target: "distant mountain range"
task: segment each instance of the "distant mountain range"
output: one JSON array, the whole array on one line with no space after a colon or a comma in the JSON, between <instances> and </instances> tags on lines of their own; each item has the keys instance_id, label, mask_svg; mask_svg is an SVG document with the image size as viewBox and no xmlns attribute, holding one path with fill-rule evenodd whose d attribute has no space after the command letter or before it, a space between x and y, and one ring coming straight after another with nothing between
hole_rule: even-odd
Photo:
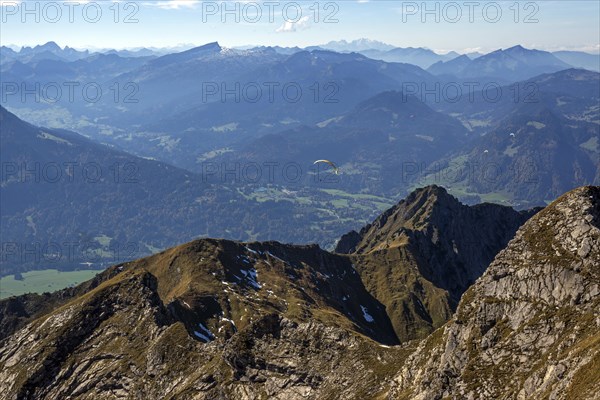
<instances>
[{"instance_id":1,"label":"distant mountain range","mask_svg":"<svg viewBox=\"0 0 600 400\"><path fill-rule=\"evenodd\" d=\"M43 45L38 45L34 47L23 47L17 52L5 46L2 46L0 53L1 58L0 63L17 60L24 63L43 60L52 60L73 61L88 57L90 54L89 50L81 51L66 46L63 48L59 47L55 42L49 42Z\"/></svg>"},{"instance_id":2,"label":"distant mountain range","mask_svg":"<svg viewBox=\"0 0 600 400\"><path fill-rule=\"evenodd\" d=\"M307 204L270 200L258 201L246 196L239 183L227 186L221 180L214 184L209 182L206 175L196 174L156 161L144 159L95 142L69 131L41 128L26 123L0 107L0 153L3 165L0 190L2 250L1 270L3 275L30 269L42 263L65 269L83 268L85 262L97 267L122 260L131 259L193 238L209 236L237 239L274 239L293 242L307 241L320 242L328 234L338 234L348 229L353 221L364 219L366 212L355 213L348 221L325 228L317 221L336 220L336 216L324 215ZM26 246L33 243L34 249L25 257ZM306 230L309 220L317 225ZM296 219L299 226L289 222Z\"/></svg>"},{"instance_id":3,"label":"distant mountain range","mask_svg":"<svg viewBox=\"0 0 600 400\"><path fill-rule=\"evenodd\" d=\"M522 207L542 204L550 201L569 188L584 184L600 184L600 133L598 111L600 74L584 70L571 69L551 74L545 74L515 86L521 94L517 102L513 95L508 95L496 102L484 101L482 93L474 94L473 101L466 99L458 103L441 103L447 112L454 113L474 132L485 132L481 137L439 162L434 164L424 174L428 176L419 183L434 182L456 189L456 193L496 193L496 201L503 201ZM504 93L510 93L510 89L506 86Z\"/></svg>"},{"instance_id":4,"label":"distant mountain range","mask_svg":"<svg viewBox=\"0 0 600 400\"><path fill-rule=\"evenodd\" d=\"M92 55L103 54L115 54L121 57L131 58L138 57L154 57L163 54L169 50L150 49L144 48L133 50L115 50L111 49L101 50L79 50L66 46L62 48L56 43L51 41L45 44L32 47L25 46L17 49L5 46L1 46L0 51L0 64L4 64L12 61L17 61L24 63L37 62L43 60L66 61L66 62L75 61L87 58Z\"/></svg>"},{"instance_id":5,"label":"distant mountain range","mask_svg":"<svg viewBox=\"0 0 600 400\"><path fill-rule=\"evenodd\" d=\"M199 168L199 156L212 150L232 147L260 137L303 125L312 125L334 118L347 112L369 96L375 95L390 88L400 89L404 82L426 82L433 79L430 74L413 65L390 64L370 59L359 54L342 54L320 50L304 51L285 57L270 51L265 55L257 54L256 61L262 60L263 65L247 72L228 69L223 63L235 63L236 68L250 69L248 57L242 54L232 54L202 61L207 71L211 68L225 72L231 77L238 76L237 80L222 76L216 82L227 80L231 86L238 82L240 87L253 83L260 84L262 95L259 101L248 101L242 97L238 102L231 96L222 101L221 95L211 96L211 101L198 104L177 114L166 116L155 122L149 122L142 127L142 131L159 136L167 135L172 140L181 140L180 145L169 150L171 154L164 154L164 149L155 146L151 155L161 159L168 157L177 165L194 170ZM270 101L266 88L269 81L280 82L280 86L292 84L300 88L303 94L298 100L291 101L283 97L284 93L279 87L275 93L277 101ZM164 81L160 77L156 82L144 82L144 93L159 93ZM199 87L202 77L193 72L195 63L190 63L190 77L198 83L189 83L189 87ZM196 96L185 103L189 106L200 101ZM181 68L175 64L164 69ZM271 57L272 62L264 62L265 57ZM223 135L222 129L226 129L228 135ZM157 76L163 76L158 69ZM140 72L146 77L148 72Z\"/></svg>"},{"instance_id":6,"label":"distant mountain range","mask_svg":"<svg viewBox=\"0 0 600 400\"><path fill-rule=\"evenodd\" d=\"M417 174L414 170L423 163L433 162L452 149L459 149L470 140L467 129L455 119L435 111L415 97L395 91L381 93L366 100L348 112L320 122L312 126L304 126L274 134L270 134L233 148L235 151L220 155L211 160L217 163L226 162L230 163L271 162L285 163L291 161L304 164L320 158L330 158L336 160L342 171L342 176L335 182L335 187L351 192L357 192L358 187L368 192L389 195L403 192ZM299 184L311 186L321 186L314 176L308 176Z\"/></svg>"},{"instance_id":7,"label":"distant mountain range","mask_svg":"<svg viewBox=\"0 0 600 400\"><path fill-rule=\"evenodd\" d=\"M426 69L435 64L450 61L464 54L472 60L488 54L477 52L473 52L466 54L452 51L441 54L426 48L418 48L410 47L404 48L398 47L378 41L363 38L350 41L332 41L323 45L309 46L304 48L275 46L269 47L281 54L290 55L300 51L327 50L343 53L357 52L371 58L389 62L409 63ZM111 49L77 50L66 46L62 48L54 42L50 42L33 47L1 46L0 51L0 63L17 60L25 63L45 59L51 59L67 61L74 61L88 56L95 53L108 54L116 54L122 57L154 57L186 51L199 46L195 46L191 44L165 48L157 48L153 47L117 50ZM600 72L600 54L593 54L580 51L556 51L550 53L557 58L570 66ZM236 47L234 49L247 50L262 47L249 45Z\"/></svg>"},{"instance_id":8,"label":"distant mountain range","mask_svg":"<svg viewBox=\"0 0 600 400\"><path fill-rule=\"evenodd\" d=\"M351 41L342 40L340 41L331 41L327 44L319 45L317 47L338 52L361 52L366 50L387 51L394 49L396 47L379 41L362 38Z\"/></svg>"},{"instance_id":9,"label":"distant mountain range","mask_svg":"<svg viewBox=\"0 0 600 400\"><path fill-rule=\"evenodd\" d=\"M90 159L107 169L114 163L133 162L155 172L130 192L117 185L107 185L104 191L57 184L48 187L47 199L32 185L3 186L3 220L18 241L36 240L43 241L59 236L90 234L98 252L108 239L118 237L110 223L117 217L132 222L123 226L125 238L143 238L145 252L206 235L245 240L312 241L332 249L332 238L348 230L355 221L365 222L390 205L389 199L402 197L416 187L441 183L465 203L496 202L521 208L543 205L573 187L600 182L598 155L598 96L600 81L596 72L567 68L553 54L516 47L471 59L464 55L439 65L441 69L450 64L463 77L441 74L434 65L427 71L415 65L375 60L357 52L341 53L323 49L286 51L280 48L229 49L214 43L165 56L124 57L117 54L90 54L74 61L56 58L67 50L51 44L26 49L25 54L54 54L48 59L2 62L2 81L22 85L49 82L97 82L105 94L97 103L63 96L59 101L22 101L20 94L8 95L3 117L14 122L15 131L31 132L3 143L3 154L9 162L47 162L46 152L62 162ZM279 174L269 182L240 179L238 175L211 174L200 187L186 182L202 180L207 167L262 165L274 162L281 166L294 163L302 168L302 178L292 181ZM493 102L478 88L454 101L408 90L473 81L499 83L503 95ZM149 192L147 208L159 212L159 204L168 211L151 221L136 208L136 195ZM342 174L334 178L312 165L319 158L330 159L339 164ZM76 203L81 214L62 225L63 213L57 204ZM114 85L134 84L134 102L123 102L128 90L115 101ZM283 97L281 87L288 84L299 86L304 94L294 101ZM242 88L253 84L263 88L261 99L250 101ZM182 221L177 232L167 227L170 221L179 221L185 214L201 222ZM280 85L271 100L265 85L270 82ZM118 212L99 207L107 197ZM206 94L205 83L216 84L216 93ZM527 75L558 68L562 70L531 76ZM17 115L35 125L15 121ZM230 224L241 219L241 229ZM95 226L100 219L110 225ZM62 232L51 227L66 226ZM501 173L486 169L495 166ZM488 74L496 77L472 78Z\"/></svg>"},{"instance_id":10,"label":"distant mountain range","mask_svg":"<svg viewBox=\"0 0 600 400\"><path fill-rule=\"evenodd\" d=\"M308 49L326 49L341 52L358 52L370 58L391 62L409 63L425 69L438 65L431 72L437 75L450 73L458 76L462 69L455 64L446 64L462 55L472 60L495 52L487 53L475 52L464 54L454 51L440 54L426 48L401 48L384 43L367 39L358 39L350 42L342 40L312 47ZM600 54L592 54L579 51L557 51L549 53L568 66L600 72ZM526 61L515 50L522 46L515 46L505 51L511 56L527 63L537 57L539 63L539 54L531 53ZM562 66L556 60L547 59L545 67L555 65ZM527 77L546 72L553 72L557 70L546 69L541 71L540 70ZM479 69L486 63L480 61ZM472 75L470 77L489 76L485 75Z\"/></svg>"},{"instance_id":11,"label":"distant mountain range","mask_svg":"<svg viewBox=\"0 0 600 400\"><path fill-rule=\"evenodd\" d=\"M232 50L213 43L198 48L153 59L125 58L114 55L97 56L97 61L88 63L86 59L71 63L56 63L52 68L15 62L3 64L3 75L15 82L71 80L77 74L80 80L101 81L105 96L92 107L81 99L71 103L66 96L49 106L62 116L67 111L72 122L67 127L119 146L140 155L159 159L195 171L204 155L264 135L303 125L312 125L343 114L368 97L389 89L400 89L405 82L418 83L431 81L435 78L417 66L373 60L359 54L343 54L323 50L303 51L289 55L282 54L271 48L258 48L247 50ZM42 119L47 115L48 103L33 103L21 115L39 124L65 127L63 123ZM131 92L122 90L120 101L114 102L114 84L122 88L133 82L135 91L134 102L124 102L124 97ZM22 107L21 96L8 96L9 104L17 113ZM112 60L98 69L99 75L89 67L99 64L102 59ZM301 93L297 100L286 98L288 93ZM257 86L259 91L257 100L249 99ZM206 85L210 85L214 93L207 95ZM109 76L120 69L123 73ZM283 90L290 87L298 92ZM277 87L268 88L273 81Z\"/></svg>"},{"instance_id":12,"label":"distant mountain range","mask_svg":"<svg viewBox=\"0 0 600 400\"><path fill-rule=\"evenodd\" d=\"M0 107L0 155L3 165L0 186L2 253L0 268L2 275L34 269L41 263L63 270L92 267L97 268L122 260L132 259L194 238L211 236L240 240L278 240L284 242L312 242L333 247L335 237L350 229L359 221L366 222L388 205L387 200L376 196L363 196L346 207L337 203L352 195L325 191L332 186L291 189L276 185L269 177L270 171L280 179L285 163L273 169L261 165L263 178L255 182L254 175L246 175L238 169L231 183L231 167L210 163L216 170L205 169L195 173L160 162L138 157L66 130L42 128L27 123ZM302 172L301 178L309 174L313 160L302 164L295 164Z\"/></svg>"},{"instance_id":13,"label":"distant mountain range","mask_svg":"<svg viewBox=\"0 0 600 400\"><path fill-rule=\"evenodd\" d=\"M521 46L515 46L505 50L498 50L471 60L464 56L446 62L440 61L430 67L428 71L437 75L449 75L464 78L498 78L507 81L515 81L529 78L545 73L551 73L570 68L570 65L562 61L552 54L544 51L526 49Z\"/></svg>"},{"instance_id":14,"label":"distant mountain range","mask_svg":"<svg viewBox=\"0 0 600 400\"><path fill-rule=\"evenodd\" d=\"M591 71L600 72L600 54L591 54L583 52L573 51L558 51L551 53L556 57L566 63L578 68L586 69Z\"/></svg>"},{"instance_id":15,"label":"distant mountain range","mask_svg":"<svg viewBox=\"0 0 600 400\"><path fill-rule=\"evenodd\" d=\"M417 65L422 68L426 69L437 62L448 61L460 56L461 55L455 52L450 52L446 54L438 54L428 49L420 48L396 48L384 51L368 49L360 52L370 58L382 60L388 62L397 62Z\"/></svg>"}]
</instances>

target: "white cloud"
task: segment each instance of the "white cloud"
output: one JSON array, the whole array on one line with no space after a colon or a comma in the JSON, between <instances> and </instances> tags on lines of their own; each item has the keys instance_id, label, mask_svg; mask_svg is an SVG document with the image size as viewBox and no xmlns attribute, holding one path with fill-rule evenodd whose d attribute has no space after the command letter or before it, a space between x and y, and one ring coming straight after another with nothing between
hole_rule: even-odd
<instances>
[{"instance_id":1,"label":"white cloud","mask_svg":"<svg viewBox=\"0 0 600 400\"><path fill-rule=\"evenodd\" d=\"M462 51L462 53L470 53L481 52L485 50L481 47L467 47L469 48L464 48Z\"/></svg>"},{"instance_id":2,"label":"white cloud","mask_svg":"<svg viewBox=\"0 0 600 400\"><path fill-rule=\"evenodd\" d=\"M161 1L155 1L151 2L143 3L143 5L148 6L155 7L163 9L168 9L175 10L183 8L194 8L201 3L201 0L165 0Z\"/></svg>"},{"instance_id":3,"label":"white cloud","mask_svg":"<svg viewBox=\"0 0 600 400\"><path fill-rule=\"evenodd\" d=\"M303 17L296 22L289 21L285 21L280 27L276 29L276 32L282 33L283 32L295 32L298 30L304 30L309 28L310 22L310 18L308 15Z\"/></svg>"}]
</instances>

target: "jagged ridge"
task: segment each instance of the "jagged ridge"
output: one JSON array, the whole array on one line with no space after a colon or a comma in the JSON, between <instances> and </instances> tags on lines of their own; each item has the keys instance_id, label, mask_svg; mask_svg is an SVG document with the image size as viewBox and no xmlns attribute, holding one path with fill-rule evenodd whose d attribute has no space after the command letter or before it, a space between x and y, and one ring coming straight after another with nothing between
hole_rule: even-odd
<instances>
[{"instance_id":1,"label":"jagged ridge","mask_svg":"<svg viewBox=\"0 0 600 400\"><path fill-rule=\"evenodd\" d=\"M397 399L462 398L533 399L543 398L564 399L598 399L599 384L597 373L600 362L600 320L596 312L600 307L600 187L583 187L567 193L525 224L506 248L499 254L483 276L463 297L453 320L424 341L410 358L396 379L392 395Z\"/></svg>"},{"instance_id":2,"label":"jagged ridge","mask_svg":"<svg viewBox=\"0 0 600 400\"><path fill-rule=\"evenodd\" d=\"M381 247L371 241L374 223L359 234L367 246L351 255L331 254L313 246L294 246L275 243L242 243L205 239L186 244L145 259L113 267L94 281L51 297L53 311L36 311L33 306L0 344L0 391L10 398L131 398L284 398L288 399L389 398L546 398L594 398L598 392L593 375L598 364L600 320L594 315L599 305L600 213L600 188L586 187L567 194L527 222L474 286L465 293L452 320L419 344L415 341L388 348L401 334L379 300L383 276L389 281L401 280L413 297L447 293L419 274L418 260L409 244L384 240ZM377 221L388 238L402 215L405 220L398 232L426 232L429 240L441 247L454 224L435 225L454 200L438 188L427 188L417 192ZM416 308L404 315L418 315ZM440 304L449 299L439 295Z\"/></svg>"}]
</instances>

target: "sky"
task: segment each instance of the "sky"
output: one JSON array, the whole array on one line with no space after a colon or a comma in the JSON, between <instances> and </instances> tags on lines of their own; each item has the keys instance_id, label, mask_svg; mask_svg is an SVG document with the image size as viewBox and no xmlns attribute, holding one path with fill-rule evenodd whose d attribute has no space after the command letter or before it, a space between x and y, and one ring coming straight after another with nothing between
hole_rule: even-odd
<instances>
[{"instance_id":1,"label":"sky","mask_svg":"<svg viewBox=\"0 0 600 400\"><path fill-rule=\"evenodd\" d=\"M60 45L87 49L192 46L218 41L222 46L231 47L247 45L311 46L338 40L352 40L362 38L381 41L399 47L425 47L443 53L453 50L460 52L487 52L520 44L525 47L551 51L562 50L578 50L600 53L600 1L426 1L351 0L337 1L236 1L165 0L115 1L104 0L42 1L0 0L0 45L30 46L54 41Z\"/></svg>"}]
</instances>

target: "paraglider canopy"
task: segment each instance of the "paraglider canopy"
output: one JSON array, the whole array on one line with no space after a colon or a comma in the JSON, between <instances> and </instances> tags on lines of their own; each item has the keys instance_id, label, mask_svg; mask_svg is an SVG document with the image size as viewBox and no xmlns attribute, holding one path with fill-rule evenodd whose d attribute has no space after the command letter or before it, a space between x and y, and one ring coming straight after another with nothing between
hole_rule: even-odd
<instances>
[{"instance_id":1,"label":"paraglider canopy","mask_svg":"<svg viewBox=\"0 0 600 400\"><path fill-rule=\"evenodd\" d=\"M328 160L316 160L313 165L321 164L322 163L330 165L333 169L333 171L335 175L339 175L340 171L336 164Z\"/></svg>"}]
</instances>

